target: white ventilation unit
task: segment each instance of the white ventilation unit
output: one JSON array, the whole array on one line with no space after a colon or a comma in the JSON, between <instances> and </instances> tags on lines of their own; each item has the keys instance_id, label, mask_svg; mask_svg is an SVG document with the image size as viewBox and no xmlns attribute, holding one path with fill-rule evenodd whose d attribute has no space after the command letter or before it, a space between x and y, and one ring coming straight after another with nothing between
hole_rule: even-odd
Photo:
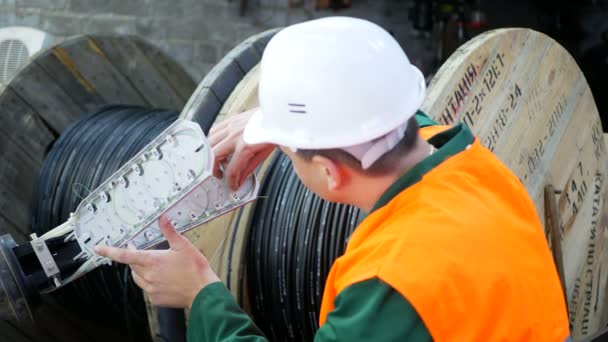
<instances>
[{"instance_id":1,"label":"white ventilation unit","mask_svg":"<svg viewBox=\"0 0 608 342\"><path fill-rule=\"evenodd\" d=\"M6 84L20 67L25 64L30 57L34 54L50 44L54 39L52 36L40 30L27 27L14 26L10 27L0 28L0 84Z\"/></svg>"}]
</instances>

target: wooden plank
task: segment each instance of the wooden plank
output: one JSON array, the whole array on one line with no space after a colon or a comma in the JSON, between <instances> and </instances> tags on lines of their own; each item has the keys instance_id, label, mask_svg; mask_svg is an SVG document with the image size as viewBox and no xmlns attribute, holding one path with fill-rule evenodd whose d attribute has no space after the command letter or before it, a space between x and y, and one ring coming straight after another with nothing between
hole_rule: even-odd
<instances>
[{"instance_id":1,"label":"wooden plank","mask_svg":"<svg viewBox=\"0 0 608 342\"><path fill-rule=\"evenodd\" d=\"M0 155L3 161L0 165L0 214L3 218L0 232L12 234L17 241L24 241L30 233L30 221L31 199L38 175L39 170L47 149L55 138L53 134L33 110L9 88L5 88L0 95Z\"/></svg>"},{"instance_id":2,"label":"wooden plank","mask_svg":"<svg viewBox=\"0 0 608 342\"><path fill-rule=\"evenodd\" d=\"M5 216L11 213L6 213L0 212L0 236L6 234L10 234L18 245L29 240L27 235L29 227L21 227L14 223L10 220L10 216Z\"/></svg>"},{"instance_id":3,"label":"wooden plank","mask_svg":"<svg viewBox=\"0 0 608 342\"><path fill-rule=\"evenodd\" d=\"M22 148L10 140L2 138L0 134L0 154L5 162L0 163L0 213L9 219L9 221L26 232L29 232L30 222L31 199L37 179L40 166L40 162L31 159L22 149Z\"/></svg>"},{"instance_id":4,"label":"wooden plank","mask_svg":"<svg viewBox=\"0 0 608 342\"><path fill-rule=\"evenodd\" d=\"M184 103L189 99L197 85L196 83L188 73L173 60L158 48L136 37L131 37L133 41L148 58L153 63L155 68L161 73L166 81L182 99Z\"/></svg>"},{"instance_id":5,"label":"wooden plank","mask_svg":"<svg viewBox=\"0 0 608 342\"><path fill-rule=\"evenodd\" d=\"M147 102L137 90L119 70L114 66L96 43L89 36L66 42L52 48L53 54L79 81L89 89L95 90L103 99L108 104L147 105Z\"/></svg>"},{"instance_id":6,"label":"wooden plank","mask_svg":"<svg viewBox=\"0 0 608 342\"><path fill-rule=\"evenodd\" d=\"M85 111L93 111L107 104L95 87L83 76L73 64L68 63L64 60L59 59L51 48L41 54L34 62L44 69L49 76L55 81L55 83L71 96L73 102L77 103ZM72 40L82 40L85 38L79 37Z\"/></svg>"},{"instance_id":7,"label":"wooden plank","mask_svg":"<svg viewBox=\"0 0 608 342\"><path fill-rule=\"evenodd\" d=\"M9 88L2 88L0 91L0 151L9 146L3 147L6 144L5 139L9 139L15 144L20 147L22 152L34 160L41 161L44 157L49 146L56 138L55 134L29 105L22 100L18 95ZM3 157L3 162L14 162L7 159Z\"/></svg>"},{"instance_id":8,"label":"wooden plank","mask_svg":"<svg viewBox=\"0 0 608 342\"><path fill-rule=\"evenodd\" d=\"M544 194L545 210L546 217L545 218L545 227L549 232L551 239L550 238L551 250L553 257L554 263L557 269L561 284L564 300L567 301L564 266L563 260L562 243L563 239L562 234L562 224L560 220L560 215L558 209L557 202L555 198L555 189L549 181L545 188Z\"/></svg>"},{"instance_id":9,"label":"wooden plank","mask_svg":"<svg viewBox=\"0 0 608 342\"><path fill-rule=\"evenodd\" d=\"M7 184L0 184L0 213L12 224L11 226L22 230L23 235L29 236L31 221L30 212L31 202L30 204L31 194L27 196L14 192L7 188Z\"/></svg>"},{"instance_id":10,"label":"wooden plank","mask_svg":"<svg viewBox=\"0 0 608 342\"><path fill-rule=\"evenodd\" d=\"M11 139L2 137L0 140L0 154L4 162L0 163L0 185L13 192L20 195L24 195L24 198L28 198L32 194L41 164L41 161L33 159L24 151L22 147Z\"/></svg>"},{"instance_id":11,"label":"wooden plank","mask_svg":"<svg viewBox=\"0 0 608 342\"><path fill-rule=\"evenodd\" d=\"M437 120L449 124L461 121L469 125L482 143L493 151L521 180L535 203L540 218L544 220L543 189L548 181L556 189L563 234L562 242L566 288L573 338L580 339L590 335L608 323L608 304L606 300L607 277L605 271L608 264L608 236L605 229L608 223L608 188L606 184L608 157L598 114L589 89L580 70L570 55L552 39L540 33L523 29L503 29L489 32L474 39L463 46L443 65L431 83L422 109Z\"/></svg>"},{"instance_id":12,"label":"wooden plank","mask_svg":"<svg viewBox=\"0 0 608 342\"><path fill-rule=\"evenodd\" d=\"M91 38L95 43L103 52L115 67L120 71L139 92L151 106L155 107L180 110L185 105L185 101L176 92L140 49L137 44L127 37L107 36L96 36Z\"/></svg>"},{"instance_id":13,"label":"wooden plank","mask_svg":"<svg viewBox=\"0 0 608 342\"><path fill-rule=\"evenodd\" d=\"M55 82L37 63L30 63L19 71L11 81L9 86L25 102L57 133L61 133L69 125L80 116L84 109L76 103L72 101L71 97L60 87Z\"/></svg>"}]
</instances>

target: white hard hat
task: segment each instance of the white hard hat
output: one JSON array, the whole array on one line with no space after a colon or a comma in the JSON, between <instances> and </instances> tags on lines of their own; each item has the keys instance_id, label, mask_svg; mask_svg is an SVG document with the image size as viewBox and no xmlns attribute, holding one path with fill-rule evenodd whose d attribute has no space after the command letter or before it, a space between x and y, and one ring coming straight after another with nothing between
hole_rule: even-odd
<instances>
[{"instance_id":1,"label":"white hard hat","mask_svg":"<svg viewBox=\"0 0 608 342\"><path fill-rule=\"evenodd\" d=\"M259 85L259 96L260 108L251 118L244 131L244 141L249 144L272 143L296 149L326 149L346 147L371 141L398 129L402 131L404 125L416 112L423 100L425 89L425 81L421 72L411 64L400 46L390 34L375 24L364 20L345 17L330 17L310 21L288 27L276 34L267 45L262 58Z\"/></svg>"}]
</instances>

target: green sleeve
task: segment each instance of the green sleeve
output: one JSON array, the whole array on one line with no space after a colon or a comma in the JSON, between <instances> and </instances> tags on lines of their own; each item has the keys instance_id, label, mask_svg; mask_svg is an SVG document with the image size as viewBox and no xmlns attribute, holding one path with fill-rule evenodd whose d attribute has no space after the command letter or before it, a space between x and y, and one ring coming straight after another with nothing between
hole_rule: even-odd
<instances>
[{"instance_id":1,"label":"green sleeve","mask_svg":"<svg viewBox=\"0 0 608 342\"><path fill-rule=\"evenodd\" d=\"M418 123L419 127L421 128L429 126L435 126L440 124L438 123L432 119L423 112L420 110L418 110L415 115L415 118Z\"/></svg>"},{"instance_id":2,"label":"green sleeve","mask_svg":"<svg viewBox=\"0 0 608 342\"><path fill-rule=\"evenodd\" d=\"M388 285L378 279L371 279L350 286L341 292L335 300L335 309L328 316L325 324L320 328L315 337L315 342L334 341L393 341L397 340L418 341L432 341L431 336L422 321L408 301ZM188 342L217 341L266 341L265 337L246 314L240 309L223 283L214 283L206 287L198 294L191 308L188 330Z\"/></svg>"},{"instance_id":3,"label":"green sleeve","mask_svg":"<svg viewBox=\"0 0 608 342\"><path fill-rule=\"evenodd\" d=\"M335 299L335 309L330 312L324 325L320 328L315 337L315 342L328 341L409 341L413 342L424 341L432 341L431 335L415 310L410 303L390 286L376 278L351 285L342 291Z\"/></svg>"},{"instance_id":4,"label":"green sleeve","mask_svg":"<svg viewBox=\"0 0 608 342\"><path fill-rule=\"evenodd\" d=\"M234 341L244 342L247 341L266 341L264 335L246 313L239 307L229 291L222 282L217 282L208 285L199 292L192 305L189 318L187 333L187 342Z\"/></svg>"}]
</instances>

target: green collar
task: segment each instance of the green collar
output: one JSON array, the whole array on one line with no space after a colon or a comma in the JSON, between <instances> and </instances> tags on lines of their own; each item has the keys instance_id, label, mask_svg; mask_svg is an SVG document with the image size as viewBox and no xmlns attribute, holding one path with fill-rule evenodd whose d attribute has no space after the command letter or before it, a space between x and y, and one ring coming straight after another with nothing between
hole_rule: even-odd
<instances>
[{"instance_id":1,"label":"green collar","mask_svg":"<svg viewBox=\"0 0 608 342\"><path fill-rule=\"evenodd\" d=\"M430 126L435 126L440 124L433 120L429 117L423 112L423 111L419 110L415 113L415 117L418 124L420 128L422 128Z\"/></svg>"},{"instance_id":2,"label":"green collar","mask_svg":"<svg viewBox=\"0 0 608 342\"><path fill-rule=\"evenodd\" d=\"M373 208L370 213L385 205L389 202L396 196L408 187L416 183L428 172L448 158L466 149L468 145L472 144L475 138L469 128L465 124L461 123L449 129L435 135L427 141L438 149L436 152L426 158L409 170L385 191Z\"/></svg>"}]
</instances>

